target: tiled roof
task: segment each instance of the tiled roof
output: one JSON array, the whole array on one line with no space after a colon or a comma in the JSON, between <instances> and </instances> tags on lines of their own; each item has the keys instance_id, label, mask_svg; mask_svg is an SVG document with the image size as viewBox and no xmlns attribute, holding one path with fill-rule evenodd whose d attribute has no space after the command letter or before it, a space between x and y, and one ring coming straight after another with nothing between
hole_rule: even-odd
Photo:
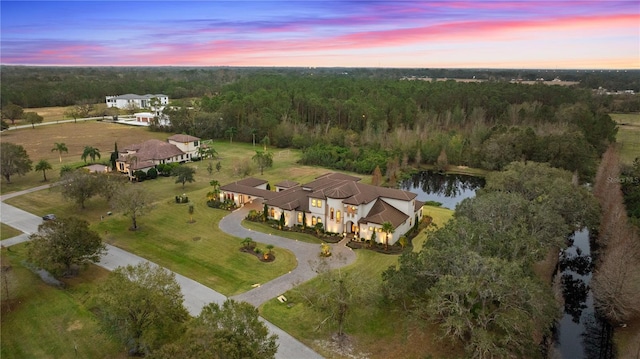
<instances>
[{"instance_id":1,"label":"tiled roof","mask_svg":"<svg viewBox=\"0 0 640 359\"><path fill-rule=\"evenodd\" d=\"M268 190L256 188L251 186L244 185L240 183L242 181L238 181L222 186L221 185L220 189L229 192L240 193L263 198L266 200L268 200L278 193L274 192Z\"/></svg>"},{"instance_id":2,"label":"tiled roof","mask_svg":"<svg viewBox=\"0 0 640 359\"><path fill-rule=\"evenodd\" d=\"M373 206L367 215L359 220L360 223L374 223L382 225L385 222L389 222L396 228L407 220L409 216L387 203L382 199L378 199Z\"/></svg>"},{"instance_id":3,"label":"tiled roof","mask_svg":"<svg viewBox=\"0 0 640 359\"><path fill-rule=\"evenodd\" d=\"M167 142L155 139L151 139L139 144L136 144L125 147L124 150L134 151L136 153L130 156L137 157L138 162L168 159L185 153L174 145ZM120 157L126 157L125 155Z\"/></svg>"},{"instance_id":4,"label":"tiled roof","mask_svg":"<svg viewBox=\"0 0 640 359\"><path fill-rule=\"evenodd\" d=\"M177 142L184 142L182 143L189 142L198 141L201 139L200 138L184 134L176 134L169 137L168 136L168 140L171 140Z\"/></svg>"},{"instance_id":5,"label":"tiled roof","mask_svg":"<svg viewBox=\"0 0 640 359\"><path fill-rule=\"evenodd\" d=\"M379 198L386 198L407 201L413 200L417 195L410 192L396 189L374 186L357 182L359 178L352 176L336 173L330 173L317 177L314 181L301 185L289 188L280 192L269 200L267 204L281 208L296 209L300 211L309 211L309 198L324 199L329 198L342 199L342 202L346 204L357 205L369 203ZM293 207L295 203L298 207Z\"/></svg>"},{"instance_id":6,"label":"tiled roof","mask_svg":"<svg viewBox=\"0 0 640 359\"><path fill-rule=\"evenodd\" d=\"M414 212L417 212L425 203L425 202L417 200L415 200Z\"/></svg>"},{"instance_id":7,"label":"tiled roof","mask_svg":"<svg viewBox=\"0 0 640 359\"><path fill-rule=\"evenodd\" d=\"M275 186L285 188L290 188L299 185L299 183L291 180L285 180L275 184Z\"/></svg>"},{"instance_id":8,"label":"tiled roof","mask_svg":"<svg viewBox=\"0 0 640 359\"><path fill-rule=\"evenodd\" d=\"M250 177L243 179L235 182L241 185L252 187L256 187L261 185L267 183L268 181L261 179Z\"/></svg>"}]
</instances>

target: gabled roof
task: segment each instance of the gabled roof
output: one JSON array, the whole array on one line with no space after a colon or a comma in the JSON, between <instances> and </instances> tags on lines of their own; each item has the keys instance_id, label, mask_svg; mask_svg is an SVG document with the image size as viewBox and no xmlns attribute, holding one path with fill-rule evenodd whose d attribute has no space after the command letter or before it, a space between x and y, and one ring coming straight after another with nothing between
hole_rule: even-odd
<instances>
[{"instance_id":1,"label":"gabled roof","mask_svg":"<svg viewBox=\"0 0 640 359\"><path fill-rule=\"evenodd\" d=\"M124 148L125 151L133 151L136 153L129 156L125 155L121 155L121 160L126 160L128 157L135 156L138 162L150 161L168 159L175 156L184 155L184 152L174 145L167 142L155 139L151 139L142 143L130 145Z\"/></svg>"},{"instance_id":2,"label":"gabled roof","mask_svg":"<svg viewBox=\"0 0 640 359\"><path fill-rule=\"evenodd\" d=\"M184 143L189 142L198 141L201 139L200 138L184 134L176 134L169 137L168 136L168 140L174 141L177 142L182 142Z\"/></svg>"},{"instance_id":3,"label":"gabled roof","mask_svg":"<svg viewBox=\"0 0 640 359\"><path fill-rule=\"evenodd\" d=\"M407 220L409 216L387 203L382 199L378 199L374 204L367 216L360 219L358 223L374 223L382 225L385 222L389 222L396 228Z\"/></svg>"}]
</instances>

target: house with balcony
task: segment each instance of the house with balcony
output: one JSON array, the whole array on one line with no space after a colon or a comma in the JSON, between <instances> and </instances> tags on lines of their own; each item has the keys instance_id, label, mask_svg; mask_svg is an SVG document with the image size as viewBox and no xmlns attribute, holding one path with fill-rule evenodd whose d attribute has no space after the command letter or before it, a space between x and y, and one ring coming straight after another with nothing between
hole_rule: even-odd
<instances>
[{"instance_id":1,"label":"house with balcony","mask_svg":"<svg viewBox=\"0 0 640 359\"><path fill-rule=\"evenodd\" d=\"M261 200L266 204L269 218L278 220L284 214L285 226L291 227L305 223L310 228L321 222L325 231L351 236L355 239L371 239L373 233L376 232L376 241L392 245L403 235L408 232L423 215L422 210L423 202L416 200L417 194L399 189L387 188L360 183L361 178L339 173L327 173L306 184L300 184L290 181L284 181L275 185L276 191L266 190L266 181L253 178L249 178L221 186L221 198L232 200L240 206L255 200ZM390 222L394 229L394 233L388 235L381 230L384 222Z\"/></svg>"}]
</instances>

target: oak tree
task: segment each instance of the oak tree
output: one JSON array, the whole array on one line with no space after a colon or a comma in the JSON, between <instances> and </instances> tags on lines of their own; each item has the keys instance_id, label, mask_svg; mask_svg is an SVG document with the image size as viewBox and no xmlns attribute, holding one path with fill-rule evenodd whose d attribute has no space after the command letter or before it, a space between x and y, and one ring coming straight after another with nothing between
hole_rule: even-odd
<instances>
[{"instance_id":1,"label":"oak tree","mask_svg":"<svg viewBox=\"0 0 640 359\"><path fill-rule=\"evenodd\" d=\"M40 267L48 270L57 275L69 275L74 273L77 266L84 265L90 262L96 262L106 253L106 249L98 233L90 229L88 221L71 217L46 221L38 227L38 232L30 236L31 241L27 244L29 260Z\"/></svg>"},{"instance_id":2,"label":"oak tree","mask_svg":"<svg viewBox=\"0 0 640 359\"><path fill-rule=\"evenodd\" d=\"M5 142L0 143L0 171L8 183L11 183L11 176L15 174L20 175L24 175L32 170L32 162L23 146Z\"/></svg>"}]
</instances>

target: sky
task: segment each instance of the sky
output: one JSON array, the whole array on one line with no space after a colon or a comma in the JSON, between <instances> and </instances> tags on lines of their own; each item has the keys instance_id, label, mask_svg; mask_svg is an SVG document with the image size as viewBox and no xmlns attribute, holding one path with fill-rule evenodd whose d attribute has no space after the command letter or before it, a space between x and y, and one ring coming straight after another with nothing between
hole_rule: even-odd
<instances>
[{"instance_id":1,"label":"sky","mask_svg":"<svg viewBox=\"0 0 640 359\"><path fill-rule=\"evenodd\" d=\"M26 65L93 66L231 66L459 68L603 69L640 69L640 0L613 1L531 1L525 0L503 1L316 1L161 1L2 1L0 5L0 64Z\"/></svg>"}]
</instances>

